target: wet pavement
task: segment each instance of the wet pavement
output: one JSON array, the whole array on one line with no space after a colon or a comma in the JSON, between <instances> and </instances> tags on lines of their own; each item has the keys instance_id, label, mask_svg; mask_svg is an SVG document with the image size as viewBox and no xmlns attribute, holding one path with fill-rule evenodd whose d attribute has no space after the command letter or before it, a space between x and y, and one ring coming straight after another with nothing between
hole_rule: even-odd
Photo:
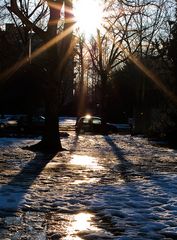
<instances>
[{"instance_id":1,"label":"wet pavement","mask_svg":"<svg viewBox=\"0 0 177 240\"><path fill-rule=\"evenodd\" d=\"M145 139L126 135L94 136L82 135L77 138L74 132L69 132L69 137L62 138L62 144L66 151L55 154L44 154L23 149L24 146L36 143L40 139L0 138L0 145L0 239L5 240L39 240L77 240L86 239L90 240L115 239L177 239L177 164L177 150L152 146Z\"/></svg>"}]
</instances>

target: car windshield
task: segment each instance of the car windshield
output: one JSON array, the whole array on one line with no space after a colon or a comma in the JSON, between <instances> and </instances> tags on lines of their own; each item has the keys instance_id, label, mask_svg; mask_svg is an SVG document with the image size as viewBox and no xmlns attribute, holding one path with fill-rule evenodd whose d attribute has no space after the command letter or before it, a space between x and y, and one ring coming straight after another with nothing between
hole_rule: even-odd
<instances>
[{"instance_id":1,"label":"car windshield","mask_svg":"<svg viewBox=\"0 0 177 240\"><path fill-rule=\"evenodd\" d=\"M101 120L96 118L93 118L92 123L96 125L97 125L101 124Z\"/></svg>"},{"instance_id":2,"label":"car windshield","mask_svg":"<svg viewBox=\"0 0 177 240\"><path fill-rule=\"evenodd\" d=\"M90 122L90 119L86 118L83 118L83 123L87 123L86 124Z\"/></svg>"}]
</instances>

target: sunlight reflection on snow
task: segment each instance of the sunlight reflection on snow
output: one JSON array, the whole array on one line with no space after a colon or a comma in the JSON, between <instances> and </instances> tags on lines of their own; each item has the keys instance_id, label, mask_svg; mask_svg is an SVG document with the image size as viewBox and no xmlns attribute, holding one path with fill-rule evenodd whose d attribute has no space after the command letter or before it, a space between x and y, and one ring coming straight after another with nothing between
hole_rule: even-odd
<instances>
[{"instance_id":1,"label":"sunlight reflection on snow","mask_svg":"<svg viewBox=\"0 0 177 240\"><path fill-rule=\"evenodd\" d=\"M70 184L72 185L87 184L91 183L95 183L99 181L99 179L95 178L83 178L85 179L77 180L74 181Z\"/></svg>"},{"instance_id":2,"label":"sunlight reflection on snow","mask_svg":"<svg viewBox=\"0 0 177 240\"><path fill-rule=\"evenodd\" d=\"M73 155L71 161L69 162L73 165L76 165L81 166L87 168L93 169L95 170L99 170L103 169L103 167L99 165L99 164L96 158L90 156L84 155Z\"/></svg>"},{"instance_id":3,"label":"sunlight reflection on snow","mask_svg":"<svg viewBox=\"0 0 177 240\"><path fill-rule=\"evenodd\" d=\"M95 231L99 231L99 229L93 225L92 219L94 216L93 214L81 212L82 213L80 213L76 215L71 219L71 223L67 230L67 236L62 240L80 240L83 239L77 236L80 232Z\"/></svg>"}]
</instances>

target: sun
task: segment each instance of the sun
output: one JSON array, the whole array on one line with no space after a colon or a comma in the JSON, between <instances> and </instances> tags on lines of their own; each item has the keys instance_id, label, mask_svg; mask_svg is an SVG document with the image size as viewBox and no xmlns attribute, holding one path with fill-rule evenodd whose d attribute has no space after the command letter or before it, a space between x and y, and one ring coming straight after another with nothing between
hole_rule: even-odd
<instances>
[{"instance_id":1,"label":"sun","mask_svg":"<svg viewBox=\"0 0 177 240\"><path fill-rule=\"evenodd\" d=\"M75 20L76 24L76 28L79 29L79 32L85 34L83 35L90 36L96 34L97 29L100 29L103 19L103 8L101 2L101 0L75 0L74 3L73 7Z\"/></svg>"}]
</instances>

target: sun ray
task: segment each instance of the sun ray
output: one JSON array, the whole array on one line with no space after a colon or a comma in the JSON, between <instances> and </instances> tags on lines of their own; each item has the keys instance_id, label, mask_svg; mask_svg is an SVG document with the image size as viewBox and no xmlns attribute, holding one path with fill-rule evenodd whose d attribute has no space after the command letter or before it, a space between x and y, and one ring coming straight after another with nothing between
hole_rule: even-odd
<instances>
[{"instance_id":1,"label":"sun ray","mask_svg":"<svg viewBox=\"0 0 177 240\"><path fill-rule=\"evenodd\" d=\"M32 52L31 56L31 60L32 60L37 57L48 49L55 45L55 44L63 39L69 34L73 31L73 26L71 26L69 27L61 33L53 38L54 39L49 40L48 42L44 44L33 52ZM1 82L7 78L11 76L18 70L26 64L29 60L27 56L24 57L24 58L20 60L16 63L13 65L8 69L1 73L0 74L0 80Z\"/></svg>"},{"instance_id":2,"label":"sun ray","mask_svg":"<svg viewBox=\"0 0 177 240\"><path fill-rule=\"evenodd\" d=\"M157 87L175 104L177 105L177 96L168 88L165 85L155 73L145 66L139 59L128 52L125 48L121 46L121 48L130 60L145 74L150 80L154 82Z\"/></svg>"},{"instance_id":3,"label":"sun ray","mask_svg":"<svg viewBox=\"0 0 177 240\"><path fill-rule=\"evenodd\" d=\"M177 95L168 88L155 73L143 64L138 58L133 55L120 43L119 44L117 47L121 49L128 58L130 60L154 83L158 88L160 90L176 105L177 105ZM112 39L113 41L115 40L113 39Z\"/></svg>"}]
</instances>

